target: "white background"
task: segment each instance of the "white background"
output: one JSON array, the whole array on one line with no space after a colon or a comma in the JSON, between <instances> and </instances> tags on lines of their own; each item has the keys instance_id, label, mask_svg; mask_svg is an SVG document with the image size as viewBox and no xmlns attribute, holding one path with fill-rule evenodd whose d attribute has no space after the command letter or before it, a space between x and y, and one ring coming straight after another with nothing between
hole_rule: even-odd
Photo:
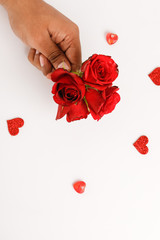
<instances>
[{"instance_id":1,"label":"white background","mask_svg":"<svg viewBox=\"0 0 160 240\"><path fill-rule=\"evenodd\" d=\"M160 66L160 7L159 0L148 1L144 0L110 0L86 1L65 0L53 1L47 1L79 25L81 38L83 61L94 53L111 55L118 64L120 72L119 76L115 83L120 87L121 101L114 112L97 122L90 118L68 124L64 119L55 121L57 106L53 101L51 92L52 83L28 62L27 57L28 48L15 37L10 28L6 12L0 7L0 240L97 240L121 240L160 240L160 234L160 109L160 88L152 83L148 75L154 68ZM6 121L15 117L22 117L25 123L18 136L13 137L8 133ZM135 140L144 133L149 139L149 153L144 156L139 154L132 145ZM87 185L86 191L83 195L79 195L74 191L72 186L73 182L80 179L85 181ZM109 46L105 41L105 32L114 32L118 34L119 40L115 45Z\"/></svg>"}]
</instances>

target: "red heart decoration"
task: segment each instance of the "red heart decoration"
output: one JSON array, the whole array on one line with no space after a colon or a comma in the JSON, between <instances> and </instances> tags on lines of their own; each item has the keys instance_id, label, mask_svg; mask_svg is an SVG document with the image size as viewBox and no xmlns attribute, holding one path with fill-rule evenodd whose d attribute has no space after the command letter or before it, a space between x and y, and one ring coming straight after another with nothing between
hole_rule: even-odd
<instances>
[{"instance_id":1,"label":"red heart decoration","mask_svg":"<svg viewBox=\"0 0 160 240\"><path fill-rule=\"evenodd\" d=\"M118 35L113 33L107 33L106 38L107 41L109 45L111 45L117 42L118 38Z\"/></svg>"},{"instance_id":2,"label":"red heart decoration","mask_svg":"<svg viewBox=\"0 0 160 240\"><path fill-rule=\"evenodd\" d=\"M159 67L155 69L148 75L151 79L155 85L160 85L160 67Z\"/></svg>"},{"instance_id":3,"label":"red heart decoration","mask_svg":"<svg viewBox=\"0 0 160 240\"><path fill-rule=\"evenodd\" d=\"M7 120L8 129L9 133L13 136L17 135L19 132L19 128L21 128L24 124L24 120L20 118L14 118L16 119Z\"/></svg>"},{"instance_id":4,"label":"red heart decoration","mask_svg":"<svg viewBox=\"0 0 160 240\"><path fill-rule=\"evenodd\" d=\"M78 181L74 183L73 186L76 192L80 194L81 194L85 191L86 183L82 181Z\"/></svg>"},{"instance_id":5,"label":"red heart decoration","mask_svg":"<svg viewBox=\"0 0 160 240\"><path fill-rule=\"evenodd\" d=\"M139 153L143 154L147 154L149 150L147 146L145 145L147 145L149 141L147 137L146 136L142 136L133 144L136 149L137 149Z\"/></svg>"}]
</instances>

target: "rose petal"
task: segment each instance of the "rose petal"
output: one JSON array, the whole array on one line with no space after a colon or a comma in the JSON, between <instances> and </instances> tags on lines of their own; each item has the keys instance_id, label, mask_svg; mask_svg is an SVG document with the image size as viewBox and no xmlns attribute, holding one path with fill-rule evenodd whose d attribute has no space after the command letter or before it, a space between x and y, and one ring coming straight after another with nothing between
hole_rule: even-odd
<instances>
[{"instance_id":1,"label":"rose petal","mask_svg":"<svg viewBox=\"0 0 160 240\"><path fill-rule=\"evenodd\" d=\"M116 92L114 93L106 99L106 101L103 107L102 112L105 114L111 113L115 108L117 103L120 101L120 95Z\"/></svg>"},{"instance_id":2,"label":"rose petal","mask_svg":"<svg viewBox=\"0 0 160 240\"><path fill-rule=\"evenodd\" d=\"M81 100L78 104L75 104L71 105L69 110L67 114L67 121L69 122L82 119L84 118L88 118L87 117L89 114L86 104L84 101L85 100Z\"/></svg>"},{"instance_id":3,"label":"rose petal","mask_svg":"<svg viewBox=\"0 0 160 240\"><path fill-rule=\"evenodd\" d=\"M86 92L86 95L85 95L89 108L91 111L92 114L92 110L95 114L99 114L98 113L102 107L105 102L105 100L102 96L101 92L98 91L94 89L90 88L88 88Z\"/></svg>"},{"instance_id":4,"label":"rose petal","mask_svg":"<svg viewBox=\"0 0 160 240\"><path fill-rule=\"evenodd\" d=\"M68 71L61 68L56 70L51 74L51 80L54 82L60 81L58 80L61 79L62 75L66 74L67 76L69 72Z\"/></svg>"},{"instance_id":5,"label":"rose petal","mask_svg":"<svg viewBox=\"0 0 160 240\"><path fill-rule=\"evenodd\" d=\"M81 71L84 72L85 72L86 68L90 61L89 59L87 60L82 64Z\"/></svg>"},{"instance_id":6,"label":"rose petal","mask_svg":"<svg viewBox=\"0 0 160 240\"><path fill-rule=\"evenodd\" d=\"M105 99L107 98L105 97L108 97L112 95L113 93L118 91L120 89L116 86L111 87L113 86L106 88L105 91L104 90L102 94Z\"/></svg>"},{"instance_id":7,"label":"rose petal","mask_svg":"<svg viewBox=\"0 0 160 240\"><path fill-rule=\"evenodd\" d=\"M63 118L68 112L70 108L71 107L66 106L58 105L58 109L57 113L56 120Z\"/></svg>"}]
</instances>

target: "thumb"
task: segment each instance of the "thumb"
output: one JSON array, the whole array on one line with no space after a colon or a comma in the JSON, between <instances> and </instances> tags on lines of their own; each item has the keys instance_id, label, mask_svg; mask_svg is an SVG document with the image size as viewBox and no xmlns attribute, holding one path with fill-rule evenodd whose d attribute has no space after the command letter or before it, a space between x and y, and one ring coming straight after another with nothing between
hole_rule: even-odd
<instances>
[{"instance_id":1,"label":"thumb","mask_svg":"<svg viewBox=\"0 0 160 240\"><path fill-rule=\"evenodd\" d=\"M62 50L49 38L47 42L46 41L45 45L43 41L43 46L41 46L40 52L45 56L46 56L51 63L53 65L54 69L63 68L69 71L71 70L71 65L69 61Z\"/></svg>"}]
</instances>

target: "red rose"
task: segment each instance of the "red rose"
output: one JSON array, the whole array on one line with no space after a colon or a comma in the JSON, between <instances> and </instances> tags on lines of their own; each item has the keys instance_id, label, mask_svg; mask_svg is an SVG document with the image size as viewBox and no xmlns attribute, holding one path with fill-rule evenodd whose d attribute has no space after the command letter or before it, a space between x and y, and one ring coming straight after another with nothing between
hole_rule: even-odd
<instances>
[{"instance_id":1,"label":"red rose","mask_svg":"<svg viewBox=\"0 0 160 240\"><path fill-rule=\"evenodd\" d=\"M94 54L93 56L89 58L86 62L84 62L82 66L81 71L84 72L83 77L84 82L85 80L85 84L91 85L90 86L100 90L104 90L107 87L112 84L113 81L117 78L118 74L118 66L110 56L100 55Z\"/></svg>"},{"instance_id":2,"label":"red rose","mask_svg":"<svg viewBox=\"0 0 160 240\"><path fill-rule=\"evenodd\" d=\"M86 103L85 104L84 100L82 100L76 104L73 104L69 106L64 106L60 105L58 106L58 110L56 120L60 119L66 115L67 115L67 118L66 118L68 122L69 122L82 119L87 117L89 113L89 111L88 111Z\"/></svg>"},{"instance_id":3,"label":"red rose","mask_svg":"<svg viewBox=\"0 0 160 240\"><path fill-rule=\"evenodd\" d=\"M89 109L92 116L95 120L100 120L103 116L104 115L112 112L114 109L116 105L120 100L120 95L116 92L118 91L118 87L110 87L102 91L100 91L90 88L87 89L85 97L88 104Z\"/></svg>"},{"instance_id":4,"label":"red rose","mask_svg":"<svg viewBox=\"0 0 160 240\"><path fill-rule=\"evenodd\" d=\"M72 105L72 104L80 102L83 98L85 94L85 86L83 81L80 77L73 73L71 73L63 69L57 69L57 70L53 72L51 76L51 80L55 83L52 89L52 93L54 94L53 98L55 102L61 105L66 106Z\"/></svg>"}]
</instances>

